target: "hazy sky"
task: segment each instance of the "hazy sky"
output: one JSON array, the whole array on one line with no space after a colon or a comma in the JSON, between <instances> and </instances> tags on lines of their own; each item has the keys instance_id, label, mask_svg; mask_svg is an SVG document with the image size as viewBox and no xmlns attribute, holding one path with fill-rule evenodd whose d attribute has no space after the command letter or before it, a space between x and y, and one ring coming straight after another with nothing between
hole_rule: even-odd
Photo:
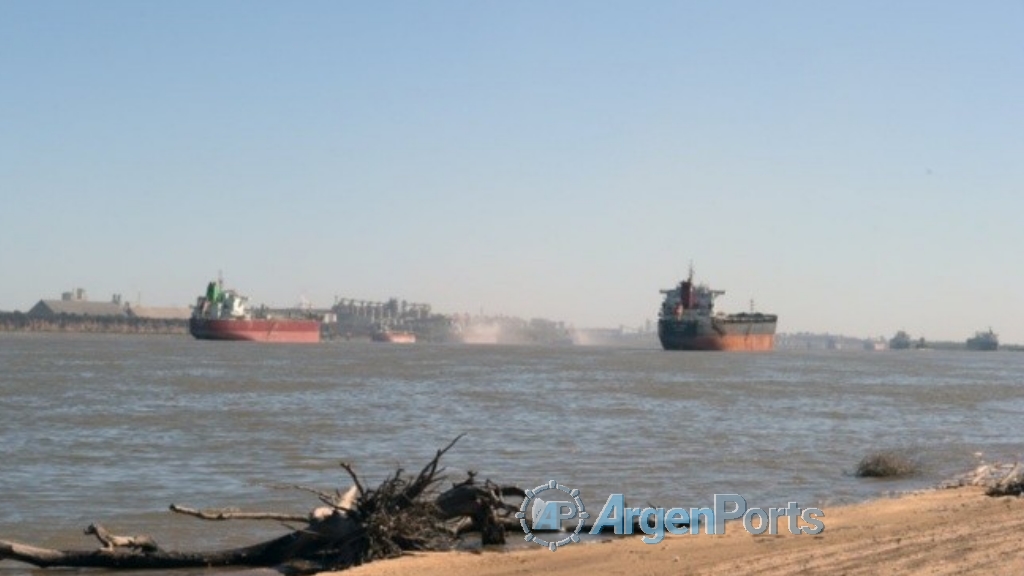
<instances>
[{"instance_id":1,"label":"hazy sky","mask_svg":"<svg viewBox=\"0 0 1024 576\"><path fill-rule=\"evenodd\" d=\"M97 300L116 292L149 305L188 305L221 269L228 284L267 304L331 304L335 296L429 302L439 311L541 316L585 326L635 326L656 317L661 290L680 280L692 259L699 277L728 292L718 303L726 311L757 307L780 315L779 330L891 336L899 328L930 339L961 339L990 326L1007 342L1024 342L1024 7L1021 1L486 2L2 1L0 9L0 310L24 309L79 285Z\"/></svg>"}]
</instances>

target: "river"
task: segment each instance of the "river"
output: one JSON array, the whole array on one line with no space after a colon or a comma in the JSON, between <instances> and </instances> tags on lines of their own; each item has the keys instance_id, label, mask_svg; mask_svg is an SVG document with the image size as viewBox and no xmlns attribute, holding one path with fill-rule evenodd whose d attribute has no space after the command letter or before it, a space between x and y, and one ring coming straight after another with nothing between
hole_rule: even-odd
<instances>
[{"instance_id":1,"label":"river","mask_svg":"<svg viewBox=\"0 0 1024 576\"><path fill-rule=\"evenodd\" d=\"M210 523L169 513L168 504L304 512L318 503L312 494L271 484L345 489L350 483L337 463L348 460L370 485L400 466L419 469L439 447L464 434L443 462L454 481L470 470L499 481L531 488L550 479L581 490L582 501L597 510L611 492L625 493L628 503L686 507L709 505L714 493L739 493L753 506L784 505L793 499L805 507L845 503L933 485L976 464L978 458L1016 460L1024 453L1024 438L1016 432L1024 414L1024 353L952 351L778 351L771 353L671 353L653 349L471 345L392 345L364 342L280 345L196 341L187 337L65 334L0 334L0 538L61 547L92 547L80 530L96 521L119 533L150 533L166 548L206 548L247 543L285 530L278 525ZM864 480L849 475L863 456L882 449L900 449L921 462L921 475L900 481Z\"/></svg>"}]
</instances>

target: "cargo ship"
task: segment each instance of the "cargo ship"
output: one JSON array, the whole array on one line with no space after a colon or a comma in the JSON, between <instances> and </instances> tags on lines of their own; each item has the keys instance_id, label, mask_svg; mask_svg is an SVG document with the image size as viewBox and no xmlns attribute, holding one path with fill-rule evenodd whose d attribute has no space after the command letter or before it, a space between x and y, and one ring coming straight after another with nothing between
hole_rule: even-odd
<instances>
[{"instance_id":1,"label":"cargo ship","mask_svg":"<svg viewBox=\"0 0 1024 576\"><path fill-rule=\"evenodd\" d=\"M660 290L664 297L659 315L658 334L664 350L768 351L773 349L777 320L777 315L753 312L728 314L714 312L714 300L726 292L719 290L713 290L704 284L695 284L692 265L688 278L672 289Z\"/></svg>"},{"instance_id":2,"label":"cargo ship","mask_svg":"<svg viewBox=\"0 0 1024 576\"><path fill-rule=\"evenodd\" d=\"M221 280L208 283L206 294L198 298L189 321L189 329L192 336L201 340L216 340L249 341L283 343L316 343L320 341L321 327L319 320L309 318L276 317L268 313L265 308L259 308L254 311L250 309L247 298L232 290L224 290Z\"/></svg>"},{"instance_id":3,"label":"cargo ship","mask_svg":"<svg viewBox=\"0 0 1024 576\"><path fill-rule=\"evenodd\" d=\"M966 348L970 350L989 351L993 351L997 350L999 345L998 336L990 329L986 332L978 332L972 337L966 340Z\"/></svg>"}]
</instances>

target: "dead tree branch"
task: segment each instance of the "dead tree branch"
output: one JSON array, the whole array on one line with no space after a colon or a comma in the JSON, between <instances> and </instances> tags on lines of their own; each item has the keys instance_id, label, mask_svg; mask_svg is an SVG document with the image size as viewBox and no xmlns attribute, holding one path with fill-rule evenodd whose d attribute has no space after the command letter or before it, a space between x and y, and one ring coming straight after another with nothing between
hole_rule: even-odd
<instances>
[{"instance_id":1,"label":"dead tree branch","mask_svg":"<svg viewBox=\"0 0 1024 576\"><path fill-rule=\"evenodd\" d=\"M216 521L231 520L271 520L287 522L311 522L311 515L302 515L267 512L243 512L232 509L199 510L171 503L169 510L176 513L187 515L206 520Z\"/></svg>"},{"instance_id":2,"label":"dead tree branch","mask_svg":"<svg viewBox=\"0 0 1024 576\"><path fill-rule=\"evenodd\" d=\"M263 512L244 512L233 509L200 510L172 504L170 511L207 520L272 520L284 522L301 522L306 525L274 539L246 547L207 552L179 552L161 549L149 536L118 537L99 525L93 524L86 532L97 537L103 546L96 550L54 550L0 540L0 560L9 559L44 567L96 567L126 569L170 569L192 567L241 566L290 567L291 572L311 572L342 569L377 559L395 556L411 550L449 549L458 533L479 532L485 544L504 542L505 530L511 528L510 513L517 508L502 501L507 496L523 496L522 491L512 487L501 487L488 481L478 485L472 472L467 479L442 492L436 488L443 481L440 460L462 436L442 448L414 477L399 469L375 488L369 489L362 483L351 465L342 462L341 467L350 475L354 485L344 493L339 490L333 494L303 487L294 487L314 494L326 505L304 515Z\"/></svg>"},{"instance_id":3,"label":"dead tree branch","mask_svg":"<svg viewBox=\"0 0 1024 576\"><path fill-rule=\"evenodd\" d=\"M129 536L131 537L113 535L101 525L97 524L91 524L84 532L89 535L95 535L98 540L103 544L105 550L112 550L119 547L131 548L145 552L155 552L159 550L159 545L150 537L145 535Z\"/></svg>"}]
</instances>

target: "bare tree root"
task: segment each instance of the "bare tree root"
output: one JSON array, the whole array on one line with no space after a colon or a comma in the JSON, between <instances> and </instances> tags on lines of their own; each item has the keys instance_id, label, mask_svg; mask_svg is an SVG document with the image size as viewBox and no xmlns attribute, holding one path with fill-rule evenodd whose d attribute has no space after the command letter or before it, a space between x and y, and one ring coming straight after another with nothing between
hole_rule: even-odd
<instances>
[{"instance_id":1,"label":"bare tree root","mask_svg":"<svg viewBox=\"0 0 1024 576\"><path fill-rule=\"evenodd\" d=\"M295 573L342 569L378 559L393 557L408 551L450 549L458 538L466 534L479 533L483 544L500 544L505 542L505 531L519 525L512 515L519 509L503 501L507 497L523 497L523 491L513 487L501 487L489 481L478 484L472 471L466 480L442 492L437 489L443 479L444 468L439 468L440 458L460 440L461 435L441 449L414 477L399 469L375 488L367 489L349 463L340 464L354 484L348 491L330 493L299 486L290 487L315 494L323 505L306 514L289 514L270 512L244 512L234 509L203 510L171 504L170 511L209 521L244 520L270 520L305 524L286 535L250 546L209 552L179 552L161 549L150 536L117 536L95 523L85 531L99 540L102 547L95 550L53 550L0 539L0 560L15 560L41 567L96 567L134 570L229 566L273 567Z\"/></svg>"}]
</instances>

